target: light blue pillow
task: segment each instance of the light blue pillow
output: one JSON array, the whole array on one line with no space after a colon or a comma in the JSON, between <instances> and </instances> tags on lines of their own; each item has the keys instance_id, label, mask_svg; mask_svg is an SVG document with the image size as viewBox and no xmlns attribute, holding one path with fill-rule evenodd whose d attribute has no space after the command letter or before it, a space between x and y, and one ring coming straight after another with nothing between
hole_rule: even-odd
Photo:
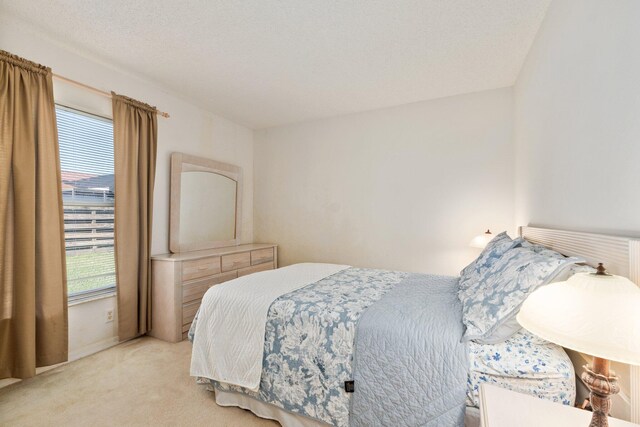
<instances>
[{"instance_id":1,"label":"light blue pillow","mask_svg":"<svg viewBox=\"0 0 640 427\"><path fill-rule=\"evenodd\" d=\"M476 260L475 260L462 270L460 274L458 295L461 302L470 295L474 293L473 289L478 285L485 272L505 253L518 243L511 239L505 231L495 236L486 246Z\"/></svg>"},{"instance_id":2,"label":"light blue pillow","mask_svg":"<svg viewBox=\"0 0 640 427\"><path fill-rule=\"evenodd\" d=\"M486 271L477 287L463 300L463 322L466 327L464 341L473 340L478 343L489 344L501 342L508 338L520 329L515 317L522 304L529 294L539 287L548 283L574 263L582 262L582 259L572 257L568 258L536 253L529 248L521 247L516 247L509 250Z\"/></svg>"}]
</instances>

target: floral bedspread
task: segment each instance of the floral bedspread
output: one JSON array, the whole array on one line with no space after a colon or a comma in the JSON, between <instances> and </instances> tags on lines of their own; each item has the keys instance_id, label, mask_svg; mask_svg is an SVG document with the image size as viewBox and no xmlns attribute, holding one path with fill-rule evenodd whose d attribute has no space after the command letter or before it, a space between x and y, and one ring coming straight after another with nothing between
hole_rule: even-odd
<instances>
[{"instance_id":1,"label":"floral bedspread","mask_svg":"<svg viewBox=\"0 0 640 427\"><path fill-rule=\"evenodd\" d=\"M353 347L357 321L363 312L409 275L409 273L369 269L349 268L305 287L279 297L270 307L266 329L261 384L258 392L252 392L237 386L214 382L215 388L243 393L296 414L314 418L335 426L349 426L350 393L345 392L345 381L352 380Z\"/></svg>"}]
</instances>

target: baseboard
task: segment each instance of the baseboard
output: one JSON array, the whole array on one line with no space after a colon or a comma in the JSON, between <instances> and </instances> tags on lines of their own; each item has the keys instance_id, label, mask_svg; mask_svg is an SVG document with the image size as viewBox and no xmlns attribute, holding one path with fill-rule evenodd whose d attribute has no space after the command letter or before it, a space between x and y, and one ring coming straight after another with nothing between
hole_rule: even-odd
<instances>
[{"instance_id":1,"label":"baseboard","mask_svg":"<svg viewBox=\"0 0 640 427\"><path fill-rule=\"evenodd\" d=\"M73 351L69 353L69 362L74 361L79 359L109 348L119 344L119 340L117 336L115 336L92 344Z\"/></svg>"}]
</instances>

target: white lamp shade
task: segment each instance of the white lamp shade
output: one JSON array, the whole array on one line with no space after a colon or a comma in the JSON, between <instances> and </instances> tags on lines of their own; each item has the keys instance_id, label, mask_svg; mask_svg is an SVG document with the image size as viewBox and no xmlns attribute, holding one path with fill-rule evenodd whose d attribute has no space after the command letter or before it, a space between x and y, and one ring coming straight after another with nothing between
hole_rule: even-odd
<instances>
[{"instance_id":1,"label":"white lamp shade","mask_svg":"<svg viewBox=\"0 0 640 427\"><path fill-rule=\"evenodd\" d=\"M565 282L559 282L544 286L531 294L524 303L517 317L517 321L526 329L542 338L567 348L598 357L628 364L640 365L640 289L628 279L620 276L578 273Z\"/></svg>"},{"instance_id":2,"label":"white lamp shade","mask_svg":"<svg viewBox=\"0 0 640 427\"><path fill-rule=\"evenodd\" d=\"M484 233L473 238L469 244L469 246L476 248L483 249L484 249L489 242L495 237L488 229L487 232Z\"/></svg>"}]
</instances>

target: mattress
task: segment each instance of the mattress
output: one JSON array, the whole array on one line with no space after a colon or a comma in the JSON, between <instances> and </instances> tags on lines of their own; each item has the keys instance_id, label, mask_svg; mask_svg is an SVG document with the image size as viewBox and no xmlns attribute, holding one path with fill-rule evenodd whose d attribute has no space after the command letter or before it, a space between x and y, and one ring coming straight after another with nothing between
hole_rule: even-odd
<instances>
[{"instance_id":1,"label":"mattress","mask_svg":"<svg viewBox=\"0 0 640 427\"><path fill-rule=\"evenodd\" d=\"M500 344L480 344L469 342L469 359L470 365L467 384L467 405L479 407L479 392L481 383L488 383L514 391L536 396L543 399L567 405L573 405L575 400L576 392L574 368L570 359L562 347L543 340L522 329L509 339Z\"/></svg>"},{"instance_id":2,"label":"mattress","mask_svg":"<svg viewBox=\"0 0 640 427\"><path fill-rule=\"evenodd\" d=\"M336 426L348 426L352 394L345 393L344 382L354 378L352 363L356 328L361 315L374 305L384 303L384 297L395 289L401 290L411 278L408 273L350 268L320 280L313 284L282 295L271 304L265 328L262 371L260 387L255 391L222 382L212 381L216 389L218 404L240 406L266 418L277 419L287 425L302 424L283 418L282 414ZM478 345L470 342L468 349L462 348L464 359L460 404L464 410L466 370L468 366L467 405L477 407L479 383L489 382L508 388L568 404L572 402L575 396L572 365L562 349L525 333L519 333L505 343L494 345ZM189 333L190 340L194 340L194 333L200 320L199 312ZM450 358L440 356L427 364L439 366ZM469 423L469 415L478 412L468 407L465 423ZM435 277L425 277L425 286L430 288L429 284ZM450 407L458 401L457 397L455 402L442 402ZM434 357L438 355L424 353L424 357ZM448 278L456 286L457 278ZM385 380L392 384L393 377ZM409 297L416 292L407 292Z\"/></svg>"}]
</instances>

